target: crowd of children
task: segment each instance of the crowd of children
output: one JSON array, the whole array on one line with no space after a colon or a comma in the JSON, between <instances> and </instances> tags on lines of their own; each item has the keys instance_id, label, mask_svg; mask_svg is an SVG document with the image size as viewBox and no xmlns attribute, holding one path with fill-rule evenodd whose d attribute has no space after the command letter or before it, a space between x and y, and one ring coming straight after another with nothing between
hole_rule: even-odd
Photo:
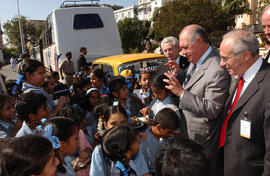
<instances>
[{"instance_id":1,"label":"crowd of children","mask_svg":"<svg viewBox=\"0 0 270 176\"><path fill-rule=\"evenodd\" d=\"M17 82L9 85L9 95L0 95L0 102L0 150L0 175L23 175L44 175L49 176L58 175L73 176L78 175L105 176L109 175L140 176L161 175L155 171L163 168L156 168L155 158L159 151L160 146L168 140L174 140L186 137L185 120L181 115L177 102L169 91L165 88L164 75L153 75L145 70L139 74L138 87L129 69L124 74L107 78L101 69L95 69L89 74L83 74L76 76L74 83L69 87L59 82L58 72L45 73L45 68L38 60L25 60L20 68Z\"/></svg>"}]
</instances>

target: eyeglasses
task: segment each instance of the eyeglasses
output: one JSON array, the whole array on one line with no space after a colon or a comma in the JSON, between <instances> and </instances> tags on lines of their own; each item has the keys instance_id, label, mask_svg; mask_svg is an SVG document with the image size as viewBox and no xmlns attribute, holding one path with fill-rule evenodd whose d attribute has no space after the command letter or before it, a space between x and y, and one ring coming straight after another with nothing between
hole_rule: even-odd
<instances>
[{"instance_id":1,"label":"eyeglasses","mask_svg":"<svg viewBox=\"0 0 270 176\"><path fill-rule=\"evenodd\" d=\"M233 55L229 57L221 56L220 55L221 61L222 59L225 63L226 62L231 58L236 55Z\"/></svg>"},{"instance_id":2,"label":"eyeglasses","mask_svg":"<svg viewBox=\"0 0 270 176\"><path fill-rule=\"evenodd\" d=\"M221 56L220 55L221 61L222 59L225 63L226 62L231 58L235 56L235 57L241 54L241 53L245 50L241 51L229 57Z\"/></svg>"}]
</instances>

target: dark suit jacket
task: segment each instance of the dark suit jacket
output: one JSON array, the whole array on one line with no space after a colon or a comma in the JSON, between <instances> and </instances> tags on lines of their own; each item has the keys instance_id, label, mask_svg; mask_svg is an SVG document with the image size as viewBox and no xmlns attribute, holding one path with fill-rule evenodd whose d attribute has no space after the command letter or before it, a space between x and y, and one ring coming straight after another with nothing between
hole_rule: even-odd
<instances>
[{"instance_id":1,"label":"dark suit jacket","mask_svg":"<svg viewBox=\"0 0 270 176\"><path fill-rule=\"evenodd\" d=\"M179 72L176 76L178 80L179 80L181 84L184 82L187 69L190 63L186 57L180 55L180 61L179 66L180 70ZM157 69L158 73L162 74L170 70L171 69L167 66L162 64L163 65L159 65Z\"/></svg>"},{"instance_id":2,"label":"dark suit jacket","mask_svg":"<svg viewBox=\"0 0 270 176\"><path fill-rule=\"evenodd\" d=\"M261 67L252 81L243 93L238 101L236 106L233 111L227 125L226 138L224 148L224 176L251 176L270 175L270 65L264 61ZM251 122L251 140L240 136L240 118L244 117L246 113L248 118ZM228 99L224 111L223 120L224 120L231 105L233 94L234 96L234 90Z\"/></svg>"},{"instance_id":3,"label":"dark suit jacket","mask_svg":"<svg viewBox=\"0 0 270 176\"><path fill-rule=\"evenodd\" d=\"M85 55L80 54L80 55L77 62L78 62L78 70L81 70L81 67L85 67L89 65L86 60L84 56Z\"/></svg>"}]
</instances>

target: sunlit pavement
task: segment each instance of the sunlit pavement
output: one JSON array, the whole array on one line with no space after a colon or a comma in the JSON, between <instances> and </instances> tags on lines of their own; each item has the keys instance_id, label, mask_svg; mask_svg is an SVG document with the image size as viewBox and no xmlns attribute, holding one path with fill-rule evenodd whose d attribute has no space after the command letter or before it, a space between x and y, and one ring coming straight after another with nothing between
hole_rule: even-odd
<instances>
[{"instance_id":1,"label":"sunlit pavement","mask_svg":"<svg viewBox=\"0 0 270 176\"><path fill-rule=\"evenodd\" d=\"M15 79L16 81L17 77L17 72L13 72L11 66L11 64L10 64L8 65L7 65L3 67L2 66L2 70L0 70L0 73L4 75L6 78L6 80Z\"/></svg>"}]
</instances>

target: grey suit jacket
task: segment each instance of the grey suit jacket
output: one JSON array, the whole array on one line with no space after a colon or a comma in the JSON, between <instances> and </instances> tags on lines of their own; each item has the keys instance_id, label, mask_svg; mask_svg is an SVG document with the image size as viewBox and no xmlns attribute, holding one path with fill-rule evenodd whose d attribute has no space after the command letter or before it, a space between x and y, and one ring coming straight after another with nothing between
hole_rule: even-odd
<instances>
[{"instance_id":1,"label":"grey suit jacket","mask_svg":"<svg viewBox=\"0 0 270 176\"><path fill-rule=\"evenodd\" d=\"M187 123L187 127L189 138L199 143L204 146L209 150L216 156L217 151L218 143L217 139L213 139L218 131L217 121L220 119L217 119L224 105L229 93L230 77L228 73L225 69L220 67L220 58L218 53L213 49L211 53L207 57L190 79L184 86L184 92L182 97L180 97L179 106L185 116ZM194 64L190 64L189 69L188 67L187 76L190 73Z\"/></svg>"},{"instance_id":2,"label":"grey suit jacket","mask_svg":"<svg viewBox=\"0 0 270 176\"><path fill-rule=\"evenodd\" d=\"M224 148L224 176L230 176L234 175L241 176L251 176L270 175L270 90L270 66L265 60L260 69L252 81L248 86L239 99L229 119L226 132L226 138ZM240 119L245 116L246 113L248 118L251 122L251 140L240 136ZM231 105L232 98L234 93L228 98L222 119L224 120Z\"/></svg>"}]
</instances>

